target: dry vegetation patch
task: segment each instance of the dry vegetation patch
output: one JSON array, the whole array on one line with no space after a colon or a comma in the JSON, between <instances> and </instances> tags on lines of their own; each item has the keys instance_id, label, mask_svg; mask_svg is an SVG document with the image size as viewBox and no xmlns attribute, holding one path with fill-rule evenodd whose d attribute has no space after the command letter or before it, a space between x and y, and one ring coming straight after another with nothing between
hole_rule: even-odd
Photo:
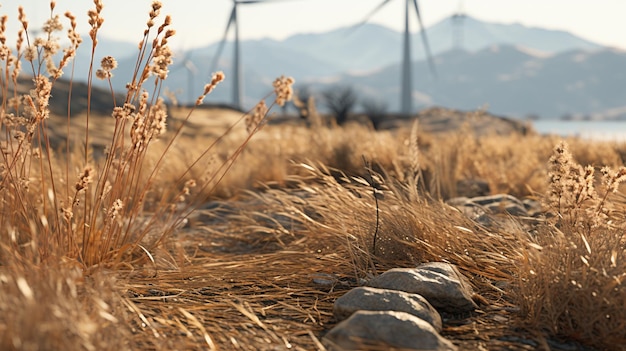
<instances>
[{"instance_id":1,"label":"dry vegetation patch","mask_svg":"<svg viewBox=\"0 0 626 351\"><path fill-rule=\"evenodd\" d=\"M98 113L100 106L76 101L78 112L59 116L50 106L51 87L71 88L59 80L79 41L75 31L75 18L68 14L70 44L60 62L53 61L59 47L53 35L61 29L53 1L45 37L26 39L28 23L22 12L19 19L23 27L15 50L0 39L2 57L0 187L0 346L6 350L81 349L321 350L320 338L336 323L331 310L336 297L391 267L408 267L433 260L453 263L470 278L480 309L471 315L445 315L443 335L463 349L520 350L577 347L612 349L626 342L626 294L621 286L625 277L624 198L619 187L626 177L624 166L625 145L569 139L567 145L558 139L504 128L487 131L488 116L478 112L465 123L432 130L459 113L432 109L411 124L380 131L363 124L328 125L268 124L272 109L262 101L251 111L242 114L198 108L224 76L216 72L192 108L168 107L158 95L173 59L167 43L173 35L168 17L159 21L160 3L152 3L135 71L122 98L110 91L93 100L117 99L109 114ZM489 185L489 191L542 200L542 214L532 220L500 216L504 224L491 226L473 221L444 201L459 194L459 181L479 180ZM282 77L274 81L275 105L291 98L293 79ZM89 14L91 44L96 46L102 3L96 0ZM107 80L116 66L114 59L106 57L95 75ZM27 62L32 87L19 77L21 66L16 62Z\"/></svg>"}]
</instances>

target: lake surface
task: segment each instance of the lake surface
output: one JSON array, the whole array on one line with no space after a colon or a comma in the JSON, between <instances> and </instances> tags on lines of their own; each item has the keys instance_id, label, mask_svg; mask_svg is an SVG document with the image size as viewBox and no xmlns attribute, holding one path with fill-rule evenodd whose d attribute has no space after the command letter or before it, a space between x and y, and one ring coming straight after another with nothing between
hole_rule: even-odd
<instances>
[{"instance_id":1,"label":"lake surface","mask_svg":"<svg viewBox=\"0 0 626 351\"><path fill-rule=\"evenodd\" d=\"M626 142L626 121L572 121L550 120L540 120L531 122L536 131L542 134L552 134L564 136L575 136L587 139Z\"/></svg>"}]
</instances>

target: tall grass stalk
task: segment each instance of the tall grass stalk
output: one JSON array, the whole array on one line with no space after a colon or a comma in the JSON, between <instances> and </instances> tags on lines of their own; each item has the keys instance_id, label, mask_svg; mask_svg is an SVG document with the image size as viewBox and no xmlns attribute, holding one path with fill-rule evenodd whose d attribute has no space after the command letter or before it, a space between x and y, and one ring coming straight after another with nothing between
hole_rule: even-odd
<instances>
[{"instance_id":1,"label":"tall grass stalk","mask_svg":"<svg viewBox=\"0 0 626 351\"><path fill-rule=\"evenodd\" d=\"M215 73L197 99L193 108L174 131L167 131L168 109L160 95L174 58L168 42L175 34L169 16L161 17L161 3L155 0L151 5L145 29L141 38L133 73L124 95L113 90L111 79L117 66L115 58L106 56L99 60L95 56L99 31L105 22L102 15L103 1L95 0L93 9L88 12L91 55L87 83L87 107L86 122L82 137L70 134L73 114L70 110L74 77L73 59L82 40L76 29L76 17L69 12L64 15L69 22L68 38L70 43L59 61L54 61L60 51L59 34L63 29L60 16L55 13L56 2L50 2L50 17L43 26L43 34L31 39L28 20L21 7L19 13L20 29L15 49L11 49L6 42L6 15L1 20L0 38L3 53L2 106L0 125L3 131L0 190L3 198L0 221L4 250L3 259L10 255L28 256L35 263L61 258L74 260L84 267L125 265L150 258L150 253L169 234L184 222L184 218L193 208L193 196L201 190L214 189L251 139L265 123L270 108L275 104L282 105L291 98L292 78L278 78L274 87L276 98L268 108L262 100L252 112L241 117L240 122L246 120L247 136L218 169L207 168L202 162L220 140L208 145L188 169L179 170L178 181L169 188L155 188L155 179L160 173L170 151L180 137L183 129L193 112L225 77L221 72ZM113 103L111 116L115 124L103 157L94 157L91 148L90 131L94 78L107 80ZM54 85L67 67L71 69L65 154L57 155L51 145L47 122L51 118L49 102ZM27 95L18 91L22 62L27 62L34 83ZM200 179L188 179L192 168L205 169ZM155 161L151 151L158 144L164 145ZM82 148L77 158L71 146L80 144ZM232 131L234 126L225 131L224 136Z\"/></svg>"},{"instance_id":2,"label":"tall grass stalk","mask_svg":"<svg viewBox=\"0 0 626 351\"><path fill-rule=\"evenodd\" d=\"M574 340L603 349L622 349L626 338L626 314L623 309L626 299L622 285L626 277L626 266L624 206L622 201L615 197L619 186L626 178L626 167L621 167L616 171L603 166L601 179L596 179L594 166L583 167L575 161L566 143L562 142L555 147L549 163L549 186L545 197L547 210L551 215L545 223L539 227L535 236L521 247L519 271L513 294L520 305L526 324L540 330L545 330L565 340Z\"/></svg>"}]
</instances>

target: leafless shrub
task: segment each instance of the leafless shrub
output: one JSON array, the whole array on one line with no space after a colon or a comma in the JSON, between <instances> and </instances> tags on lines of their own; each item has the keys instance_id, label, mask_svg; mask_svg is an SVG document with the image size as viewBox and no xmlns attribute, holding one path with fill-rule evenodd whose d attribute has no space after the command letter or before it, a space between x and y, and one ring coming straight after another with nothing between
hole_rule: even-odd
<instances>
[{"instance_id":1,"label":"leafless shrub","mask_svg":"<svg viewBox=\"0 0 626 351\"><path fill-rule=\"evenodd\" d=\"M387 103L381 100L377 100L374 98L370 99L366 99L361 103L364 113L368 118L372 124L375 129L379 129L381 124L385 119L387 117L388 107Z\"/></svg>"},{"instance_id":2,"label":"leafless shrub","mask_svg":"<svg viewBox=\"0 0 626 351\"><path fill-rule=\"evenodd\" d=\"M348 86L334 86L321 93L326 106L335 118L337 123L341 125L348 121L350 114L356 105L358 100L355 92L353 88Z\"/></svg>"}]
</instances>

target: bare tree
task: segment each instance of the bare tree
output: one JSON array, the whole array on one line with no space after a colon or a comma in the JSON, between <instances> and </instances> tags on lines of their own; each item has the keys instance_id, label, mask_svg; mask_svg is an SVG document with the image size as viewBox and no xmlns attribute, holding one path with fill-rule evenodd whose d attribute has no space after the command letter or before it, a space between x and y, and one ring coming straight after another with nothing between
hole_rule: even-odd
<instances>
[{"instance_id":1,"label":"bare tree","mask_svg":"<svg viewBox=\"0 0 626 351\"><path fill-rule=\"evenodd\" d=\"M388 104L384 101L377 99L373 98L362 101L361 106L365 114L370 120L372 124L375 129L379 129L380 125L385 119L387 115Z\"/></svg>"},{"instance_id":2,"label":"bare tree","mask_svg":"<svg viewBox=\"0 0 626 351\"><path fill-rule=\"evenodd\" d=\"M318 128L322 126L323 122L318 113L316 107L315 97L310 88L310 87L306 85L297 89L292 102L293 104L299 112L300 118L306 121L308 127Z\"/></svg>"},{"instance_id":3,"label":"bare tree","mask_svg":"<svg viewBox=\"0 0 626 351\"><path fill-rule=\"evenodd\" d=\"M325 105L335 117L338 124L344 124L348 119L350 114L357 102L357 96L354 90L349 86L335 86L328 89L322 93Z\"/></svg>"},{"instance_id":4,"label":"bare tree","mask_svg":"<svg viewBox=\"0 0 626 351\"><path fill-rule=\"evenodd\" d=\"M305 85L297 89L294 94L292 103L296 108L299 112L300 118L303 119L309 119L309 102L313 95L309 86Z\"/></svg>"}]
</instances>

